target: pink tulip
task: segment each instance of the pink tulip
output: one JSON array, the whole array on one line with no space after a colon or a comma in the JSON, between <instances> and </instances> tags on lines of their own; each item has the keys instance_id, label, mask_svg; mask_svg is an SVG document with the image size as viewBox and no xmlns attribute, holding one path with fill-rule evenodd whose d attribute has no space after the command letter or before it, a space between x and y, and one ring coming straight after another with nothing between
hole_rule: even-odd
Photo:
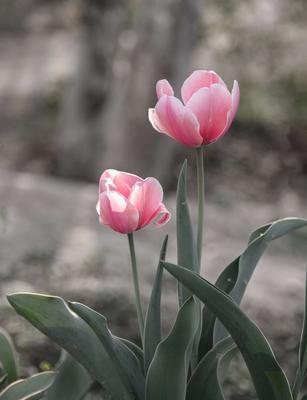
<instances>
[{"instance_id":1,"label":"pink tulip","mask_svg":"<svg viewBox=\"0 0 307 400\"><path fill-rule=\"evenodd\" d=\"M132 174L111 169L107 169L101 176L99 184L99 198L97 206L97 211L99 215L99 222L104 225L108 226L114 230L121 233L130 233L142 228L154 221L158 225L162 225L168 222L170 218L170 213L162 202L163 198L163 190L157 179L151 177L144 179Z\"/></svg>"},{"instance_id":2,"label":"pink tulip","mask_svg":"<svg viewBox=\"0 0 307 400\"><path fill-rule=\"evenodd\" d=\"M191 147L197 147L211 143L217 140L221 137L228 131L237 111L239 102L240 95L238 82L234 81L231 94L224 82L214 71L199 70L193 72L184 82L181 89L182 103L178 98L174 97L174 93L173 89L167 80L161 80L157 82L156 89L158 101L154 109L149 109L149 119L154 129L171 137L184 145Z\"/></svg>"}]
</instances>

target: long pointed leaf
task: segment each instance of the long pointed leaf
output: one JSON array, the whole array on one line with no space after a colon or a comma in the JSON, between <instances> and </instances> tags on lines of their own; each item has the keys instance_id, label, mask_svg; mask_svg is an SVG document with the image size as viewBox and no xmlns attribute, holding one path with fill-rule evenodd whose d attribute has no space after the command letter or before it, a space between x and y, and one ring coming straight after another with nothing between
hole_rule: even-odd
<instances>
[{"instance_id":1,"label":"long pointed leaf","mask_svg":"<svg viewBox=\"0 0 307 400\"><path fill-rule=\"evenodd\" d=\"M50 371L34 375L28 379L22 380L17 381L8 386L5 390L0 393L0 400L26 400L31 398L37 395L42 394L51 386L54 381L56 374Z\"/></svg>"},{"instance_id":2,"label":"long pointed leaf","mask_svg":"<svg viewBox=\"0 0 307 400\"><path fill-rule=\"evenodd\" d=\"M129 394L127 394L126 389L118 379L117 374L108 355L97 336L85 321L72 312L64 300L58 297L28 293L17 293L7 297L9 301L16 311L24 317L39 330L50 338L69 353L86 368L94 380L96 380L117 400L130 399Z\"/></svg>"},{"instance_id":3,"label":"long pointed leaf","mask_svg":"<svg viewBox=\"0 0 307 400\"><path fill-rule=\"evenodd\" d=\"M149 303L145 320L144 339L144 366L146 373L152 360L157 347L161 340L161 294L162 286L163 270L160 261L159 262L152 291ZM165 260L166 251L167 251L168 236L166 236L161 249L160 256L159 260Z\"/></svg>"},{"instance_id":4,"label":"long pointed leaf","mask_svg":"<svg viewBox=\"0 0 307 400\"><path fill-rule=\"evenodd\" d=\"M156 352L148 371L146 383L146 400L185 400L186 383L188 368L190 349L193 340L198 326L198 316L196 304L194 298L190 297L179 310L176 321L172 330L168 336L158 345Z\"/></svg>"},{"instance_id":5,"label":"long pointed leaf","mask_svg":"<svg viewBox=\"0 0 307 400\"><path fill-rule=\"evenodd\" d=\"M69 354L65 354L62 360L61 358L59 367L57 368L58 372L54 382L51 386L47 393L46 400L57 400L61 399L70 400L82 400L87 392L88 392L93 383L92 379L86 370L73 358Z\"/></svg>"},{"instance_id":6,"label":"long pointed leaf","mask_svg":"<svg viewBox=\"0 0 307 400\"><path fill-rule=\"evenodd\" d=\"M7 376L7 382L9 383L13 382L17 380L17 366L16 361L15 350L12 342L9 336L4 330L0 328L0 361L2 368L4 372Z\"/></svg>"},{"instance_id":7,"label":"long pointed leaf","mask_svg":"<svg viewBox=\"0 0 307 400\"><path fill-rule=\"evenodd\" d=\"M226 328L237 345L244 358L254 383L256 391L260 400L293 400L289 384L285 375L275 358L271 348L266 339L260 330L226 294L204 279L194 272L170 263L163 262L163 266L178 280L183 284L202 301L206 304Z\"/></svg>"},{"instance_id":8,"label":"long pointed leaf","mask_svg":"<svg viewBox=\"0 0 307 400\"><path fill-rule=\"evenodd\" d=\"M176 214L177 236L177 261L179 265L195 271L199 271L199 267L197 257L197 252L193 232L187 198L187 160L185 160L181 169L178 180L176 202ZM185 288L179 285L178 289L179 301L180 307L190 296L189 291Z\"/></svg>"},{"instance_id":9,"label":"long pointed leaf","mask_svg":"<svg viewBox=\"0 0 307 400\"><path fill-rule=\"evenodd\" d=\"M86 321L96 334L101 342L111 361L113 366L117 373L119 379L131 395L132 400L135 394L139 400L144 399L145 389L145 379L139 366L138 360L133 353L120 339L115 336L113 336L107 326L106 318L100 314L86 306L80 303L71 302L69 305L71 309L85 321Z\"/></svg>"},{"instance_id":10,"label":"long pointed leaf","mask_svg":"<svg viewBox=\"0 0 307 400\"><path fill-rule=\"evenodd\" d=\"M220 342L210 351L205 355L198 365L188 384L186 400L215 400L219 397L223 399L223 395L219 380L219 365L222 359L229 353L234 354L232 350L236 350L236 346L231 338L226 338Z\"/></svg>"}]
</instances>

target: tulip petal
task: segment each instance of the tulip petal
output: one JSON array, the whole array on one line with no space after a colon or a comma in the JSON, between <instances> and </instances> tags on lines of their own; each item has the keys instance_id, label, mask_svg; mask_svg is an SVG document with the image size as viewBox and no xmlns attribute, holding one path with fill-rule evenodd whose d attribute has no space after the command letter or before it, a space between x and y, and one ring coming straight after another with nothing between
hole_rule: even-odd
<instances>
[{"instance_id":1,"label":"tulip petal","mask_svg":"<svg viewBox=\"0 0 307 400\"><path fill-rule=\"evenodd\" d=\"M212 84L218 83L227 88L225 83L220 76L213 71L201 70L196 70L185 80L182 86L181 91L181 95L184 103L187 104L192 95L200 89L200 88L207 87L209 88Z\"/></svg>"},{"instance_id":2,"label":"tulip petal","mask_svg":"<svg viewBox=\"0 0 307 400\"><path fill-rule=\"evenodd\" d=\"M210 89L206 87L200 89L192 95L188 102L187 101L186 107L192 111L196 117L199 123L200 127L199 131L201 136L205 139L208 129L210 113Z\"/></svg>"},{"instance_id":3,"label":"tulip petal","mask_svg":"<svg viewBox=\"0 0 307 400\"><path fill-rule=\"evenodd\" d=\"M108 226L114 230L118 232L123 234L130 233L134 231L138 228L139 218L139 214L137 209L123 196L120 193L113 191L101 193L99 198L100 218L99 216L100 223Z\"/></svg>"},{"instance_id":4,"label":"tulip petal","mask_svg":"<svg viewBox=\"0 0 307 400\"><path fill-rule=\"evenodd\" d=\"M171 214L162 202L160 205L160 206L157 211L154 218L154 224L160 226L164 225L165 224L169 221L171 217Z\"/></svg>"},{"instance_id":5,"label":"tulip petal","mask_svg":"<svg viewBox=\"0 0 307 400\"><path fill-rule=\"evenodd\" d=\"M173 96L174 96L174 92L172 87L169 82L165 79L161 80L159 80L156 85L156 91L158 99L164 95Z\"/></svg>"},{"instance_id":6,"label":"tulip petal","mask_svg":"<svg viewBox=\"0 0 307 400\"><path fill-rule=\"evenodd\" d=\"M115 170L113 169L107 169L101 176L99 186L99 192L101 193L106 190L115 190L119 192L124 196L128 198L131 190L134 185L136 181L142 181L143 179L138 176L133 174Z\"/></svg>"},{"instance_id":7,"label":"tulip petal","mask_svg":"<svg viewBox=\"0 0 307 400\"><path fill-rule=\"evenodd\" d=\"M156 111L154 108L150 108L148 111L148 116L149 120L151 123L154 129L161 133L164 133L165 130L166 129L159 125L160 123L156 113Z\"/></svg>"},{"instance_id":8,"label":"tulip petal","mask_svg":"<svg viewBox=\"0 0 307 400\"><path fill-rule=\"evenodd\" d=\"M240 91L239 86L237 81L235 79L233 86L231 95L232 97L232 102L231 107L228 118L227 124L225 129L225 133L228 130L231 124L232 123L238 109L240 98Z\"/></svg>"},{"instance_id":9,"label":"tulip petal","mask_svg":"<svg viewBox=\"0 0 307 400\"><path fill-rule=\"evenodd\" d=\"M172 96L163 95L159 100L155 108L155 113L150 115L154 117L153 127L157 126L159 131L164 133L186 146L193 147L197 147L201 145L203 140L199 132L199 124L194 114L182 104L180 100Z\"/></svg>"},{"instance_id":10,"label":"tulip petal","mask_svg":"<svg viewBox=\"0 0 307 400\"><path fill-rule=\"evenodd\" d=\"M163 190L161 185L157 179L149 177L142 182L137 182L134 186L131 192L129 199L130 203L133 204L139 213L139 223L138 228L141 228L150 223L155 217L162 201L163 197Z\"/></svg>"}]
</instances>

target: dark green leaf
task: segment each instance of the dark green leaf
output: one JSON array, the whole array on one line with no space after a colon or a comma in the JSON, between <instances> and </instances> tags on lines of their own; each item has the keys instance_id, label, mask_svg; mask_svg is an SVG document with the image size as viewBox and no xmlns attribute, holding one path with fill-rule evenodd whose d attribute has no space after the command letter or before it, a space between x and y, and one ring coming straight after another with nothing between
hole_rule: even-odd
<instances>
[{"instance_id":1,"label":"dark green leaf","mask_svg":"<svg viewBox=\"0 0 307 400\"><path fill-rule=\"evenodd\" d=\"M122 383L128 393L130 393L132 398L136 395L139 400L144 399L145 389L145 379L139 366L138 360L134 354L120 339L115 336L113 336L108 328L106 318L83 304L73 302L69 304L70 308L86 322L94 331L101 342L112 363L112 365L116 371L118 378Z\"/></svg>"},{"instance_id":2,"label":"dark green leaf","mask_svg":"<svg viewBox=\"0 0 307 400\"><path fill-rule=\"evenodd\" d=\"M85 321L70 310L64 300L58 297L27 293L19 293L8 296L8 300L18 313L22 315L38 329L73 356L78 362L86 368L94 380L97 380L116 400L131 399L130 395L126 393L126 389L118 378L117 373L109 357L97 336Z\"/></svg>"},{"instance_id":3,"label":"dark green leaf","mask_svg":"<svg viewBox=\"0 0 307 400\"><path fill-rule=\"evenodd\" d=\"M265 337L259 329L243 312L232 300L230 297L194 272L173 264L163 262L163 266L178 280L202 301L206 304L226 328L237 345L244 358L254 383L259 399L260 400L292 400L289 384L285 375L275 358L273 353Z\"/></svg>"},{"instance_id":4,"label":"dark green leaf","mask_svg":"<svg viewBox=\"0 0 307 400\"><path fill-rule=\"evenodd\" d=\"M68 354L63 354L59 367L57 369L58 373L56 377L54 382L50 388L47 393L46 400L58 400L62 399L69 400L79 400L83 399L85 395L90 389L93 383L93 381L86 370L75 360Z\"/></svg>"},{"instance_id":5,"label":"dark green leaf","mask_svg":"<svg viewBox=\"0 0 307 400\"><path fill-rule=\"evenodd\" d=\"M198 365L188 384L186 400L216 400L219 395L221 399L223 399L223 395L219 379L219 366L224 357L229 353L234 354L233 351L237 348L232 339L228 337L220 342L210 351L205 355Z\"/></svg>"},{"instance_id":6,"label":"dark green leaf","mask_svg":"<svg viewBox=\"0 0 307 400\"><path fill-rule=\"evenodd\" d=\"M15 351L13 344L8 334L4 330L0 328L0 362L2 366L4 372L7 376L7 382L9 383L13 382L17 380L17 369Z\"/></svg>"},{"instance_id":7,"label":"dark green leaf","mask_svg":"<svg viewBox=\"0 0 307 400\"><path fill-rule=\"evenodd\" d=\"M30 399L38 394L42 394L51 386L54 381L56 373L50 371L34 375L28 379L22 380L17 381L8 386L5 390L0 393L0 400L25 400Z\"/></svg>"},{"instance_id":8,"label":"dark green leaf","mask_svg":"<svg viewBox=\"0 0 307 400\"><path fill-rule=\"evenodd\" d=\"M148 371L146 383L146 400L185 400L186 384L189 360L190 350L198 325L198 311L194 298L190 297L179 310L176 321L172 330L168 336L158 345L157 349Z\"/></svg>"},{"instance_id":9,"label":"dark green leaf","mask_svg":"<svg viewBox=\"0 0 307 400\"><path fill-rule=\"evenodd\" d=\"M190 268L195 271L199 271L199 267L197 257L197 251L194 238L190 215L187 199L187 160L185 160L181 169L178 180L176 202L176 214L177 236L177 260L178 264L186 268ZM178 289L179 301L180 307L185 301L191 295L187 289L179 285Z\"/></svg>"},{"instance_id":10,"label":"dark green leaf","mask_svg":"<svg viewBox=\"0 0 307 400\"><path fill-rule=\"evenodd\" d=\"M6 374L2 376L1 375L0 382L0 391L4 389L4 388L7 384L7 374Z\"/></svg>"},{"instance_id":11,"label":"dark green leaf","mask_svg":"<svg viewBox=\"0 0 307 400\"><path fill-rule=\"evenodd\" d=\"M146 373L152 360L157 347L161 340L161 294L163 273L163 269L160 263L160 260L165 260L165 257L167 249L168 236L166 236L161 249L160 256L154 283L149 303L145 320L144 339L144 368Z\"/></svg>"}]
</instances>

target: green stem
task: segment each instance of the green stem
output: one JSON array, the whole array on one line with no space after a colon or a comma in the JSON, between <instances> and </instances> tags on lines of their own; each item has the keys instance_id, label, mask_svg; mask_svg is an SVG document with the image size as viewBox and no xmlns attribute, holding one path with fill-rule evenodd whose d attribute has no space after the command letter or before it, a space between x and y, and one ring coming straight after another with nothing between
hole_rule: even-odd
<instances>
[{"instance_id":1,"label":"green stem","mask_svg":"<svg viewBox=\"0 0 307 400\"><path fill-rule=\"evenodd\" d=\"M198 257L199 267L200 269L202 253L203 235L204 213L204 173L203 150L203 146L196 148L196 153L197 175L197 184L198 204L198 208L197 231L197 251Z\"/></svg>"},{"instance_id":2,"label":"green stem","mask_svg":"<svg viewBox=\"0 0 307 400\"><path fill-rule=\"evenodd\" d=\"M128 236L129 247L130 251L131 261L133 276L134 287L135 295L136 307L140 336L143 344L144 323L144 320L141 302L141 299L139 285L138 272L136 258L134 242L133 233L130 233L126 236Z\"/></svg>"}]
</instances>

